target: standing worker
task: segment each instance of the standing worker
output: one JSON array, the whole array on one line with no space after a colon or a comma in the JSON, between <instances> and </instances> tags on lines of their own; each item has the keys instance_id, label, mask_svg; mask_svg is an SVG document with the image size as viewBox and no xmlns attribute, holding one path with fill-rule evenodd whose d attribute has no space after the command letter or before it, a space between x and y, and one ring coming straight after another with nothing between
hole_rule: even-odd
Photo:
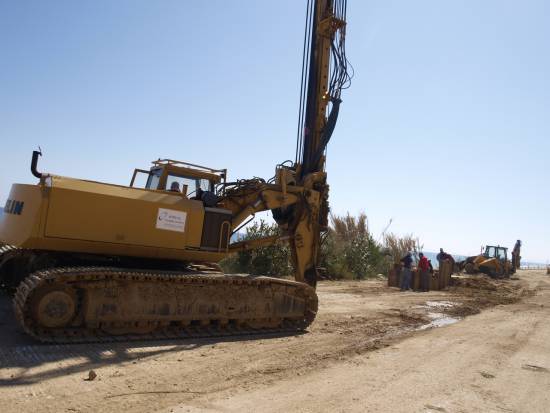
<instances>
[{"instance_id":1,"label":"standing worker","mask_svg":"<svg viewBox=\"0 0 550 413\"><path fill-rule=\"evenodd\" d=\"M428 260L423 253L419 253L420 261L419 259L418 268L420 276L420 290L427 293L430 289L430 264Z\"/></svg>"},{"instance_id":2,"label":"standing worker","mask_svg":"<svg viewBox=\"0 0 550 413\"><path fill-rule=\"evenodd\" d=\"M450 260L449 261L451 265L451 275L454 271L455 260L454 257L450 254L446 253L443 249L444 248L440 248L440 252L437 254L436 259L438 260L439 268L441 271L443 261L448 260Z\"/></svg>"},{"instance_id":3,"label":"standing worker","mask_svg":"<svg viewBox=\"0 0 550 413\"><path fill-rule=\"evenodd\" d=\"M520 262L521 258L520 254L521 246L521 240L517 240L513 249L512 254L512 267L514 272L518 269L520 268Z\"/></svg>"},{"instance_id":4,"label":"standing worker","mask_svg":"<svg viewBox=\"0 0 550 413\"><path fill-rule=\"evenodd\" d=\"M440 248L440 252L437 254L436 258L438 262L438 268L441 268L442 261L444 260L446 255L448 255L444 252L443 248Z\"/></svg>"},{"instance_id":5,"label":"standing worker","mask_svg":"<svg viewBox=\"0 0 550 413\"><path fill-rule=\"evenodd\" d=\"M403 266L401 273L401 280L400 285L401 291L405 291L411 289L411 279L412 275L411 270L412 263L413 261L411 252L408 252L405 257L400 260Z\"/></svg>"}]
</instances>

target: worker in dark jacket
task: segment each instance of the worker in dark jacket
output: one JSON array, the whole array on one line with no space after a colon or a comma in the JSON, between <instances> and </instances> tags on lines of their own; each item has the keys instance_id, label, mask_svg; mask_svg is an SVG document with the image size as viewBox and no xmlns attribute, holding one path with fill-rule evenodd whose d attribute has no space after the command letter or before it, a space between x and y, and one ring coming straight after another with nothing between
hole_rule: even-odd
<instances>
[{"instance_id":1,"label":"worker in dark jacket","mask_svg":"<svg viewBox=\"0 0 550 413\"><path fill-rule=\"evenodd\" d=\"M447 254L447 253L444 252L443 248L440 248L440 252L437 254L436 258L438 262L438 267L441 268L442 261L444 260Z\"/></svg>"},{"instance_id":2,"label":"worker in dark jacket","mask_svg":"<svg viewBox=\"0 0 550 413\"><path fill-rule=\"evenodd\" d=\"M430 288L430 264L428 260L423 253L419 254L420 259L418 265L418 269L420 277L420 291L428 292Z\"/></svg>"},{"instance_id":3,"label":"worker in dark jacket","mask_svg":"<svg viewBox=\"0 0 550 413\"><path fill-rule=\"evenodd\" d=\"M446 253L443 249L444 248L440 248L440 253L438 253L436 257L438 261L439 265L439 270L440 268L441 270L443 261L447 260L450 262L451 266L451 275L454 271L455 261L454 257L450 254Z\"/></svg>"},{"instance_id":4,"label":"worker in dark jacket","mask_svg":"<svg viewBox=\"0 0 550 413\"><path fill-rule=\"evenodd\" d=\"M413 260L411 252L408 252L405 257L400 260L403 266L401 273L401 280L400 285L401 291L405 291L411 289L411 280L412 276L411 269Z\"/></svg>"},{"instance_id":5,"label":"worker in dark jacket","mask_svg":"<svg viewBox=\"0 0 550 413\"><path fill-rule=\"evenodd\" d=\"M521 240L517 240L512 252L512 267L514 272L516 271L515 270L519 269L521 264L520 263L521 258L520 256L521 244Z\"/></svg>"}]
</instances>

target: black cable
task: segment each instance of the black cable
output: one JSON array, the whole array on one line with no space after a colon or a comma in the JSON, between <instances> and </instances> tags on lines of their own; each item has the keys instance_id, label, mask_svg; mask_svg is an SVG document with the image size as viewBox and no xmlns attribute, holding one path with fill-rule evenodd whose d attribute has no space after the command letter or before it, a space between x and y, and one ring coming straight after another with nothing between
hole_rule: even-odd
<instances>
[{"instance_id":1,"label":"black cable","mask_svg":"<svg viewBox=\"0 0 550 413\"><path fill-rule=\"evenodd\" d=\"M316 1L314 0L310 3L309 14L309 20L307 30L308 35L306 47L304 51L304 61L305 71L303 80L304 84L302 102L302 118L300 130L300 135L301 137L300 144L299 160L302 164L304 161L303 157L304 151L304 137L306 125L307 97L310 66L311 50L311 43L314 41L313 36L313 26L315 23L315 14Z\"/></svg>"},{"instance_id":2,"label":"black cable","mask_svg":"<svg viewBox=\"0 0 550 413\"><path fill-rule=\"evenodd\" d=\"M310 35L309 26L310 6L311 0L308 0L307 4L304 37L303 47L301 79L300 88L299 114L298 121L297 139L296 146L296 162L299 162L299 154L301 150L302 132L301 133L302 115L303 111L302 107L303 105L304 85L305 73L307 69L306 66L306 55L308 39Z\"/></svg>"},{"instance_id":3,"label":"black cable","mask_svg":"<svg viewBox=\"0 0 550 413\"><path fill-rule=\"evenodd\" d=\"M326 10L316 10L317 0L307 0L306 27L304 37L301 80L297 138L296 147L296 162L309 165L313 159L319 159L321 153L326 153L326 147L335 125L342 90L349 88L354 73L353 68L346 56L345 41L346 34L347 0L336 0L328 2ZM316 17L318 11L324 16L330 14L345 23L335 31L330 49L329 71L327 91L330 101L326 106L327 123L321 133L321 140L318 148L305 148L305 144L312 145L306 137L306 116L308 100L308 88L313 85L308 84L311 79L310 69L312 45L316 40L312 38L315 27L313 25L317 24ZM305 151L309 154L307 159L303 159Z\"/></svg>"}]
</instances>

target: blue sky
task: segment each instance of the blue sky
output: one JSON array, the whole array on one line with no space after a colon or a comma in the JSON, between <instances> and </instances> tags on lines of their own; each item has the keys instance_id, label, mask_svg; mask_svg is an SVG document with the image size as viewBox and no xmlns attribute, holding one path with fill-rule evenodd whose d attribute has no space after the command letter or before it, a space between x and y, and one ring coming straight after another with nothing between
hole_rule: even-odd
<instances>
[{"instance_id":1,"label":"blue sky","mask_svg":"<svg viewBox=\"0 0 550 413\"><path fill-rule=\"evenodd\" d=\"M169 157L229 169L230 178L272 177L275 164L294 157L305 0L257 1L106 1L0 1L0 199L6 199L12 182L35 182L29 171L30 153L39 144L45 152L39 167L51 173L126 184L134 167L145 167L157 157ZM499 243L511 247L517 238L524 240L524 258L544 262L550 259L548 242L550 199L548 163L550 151L550 24L550 3L545 1L348 1L348 56L357 72L351 88L344 92L340 120L328 150L328 169L333 213L366 212L376 237L393 217L391 232L416 234L428 251L442 247L456 254L475 254L484 243Z\"/></svg>"}]
</instances>

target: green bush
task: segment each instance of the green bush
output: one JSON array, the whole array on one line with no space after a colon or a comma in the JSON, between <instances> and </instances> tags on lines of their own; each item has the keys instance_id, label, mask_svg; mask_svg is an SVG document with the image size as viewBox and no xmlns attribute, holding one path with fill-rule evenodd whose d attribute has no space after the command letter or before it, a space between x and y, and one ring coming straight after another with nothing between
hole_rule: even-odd
<instances>
[{"instance_id":1,"label":"green bush","mask_svg":"<svg viewBox=\"0 0 550 413\"><path fill-rule=\"evenodd\" d=\"M219 262L224 272L233 273L247 273L255 275L282 276L293 274L290 249L286 243L278 243L265 247L260 247L253 250L240 251ZM276 235L280 235L280 228L275 224L269 224L261 220L246 228L246 232L242 240L251 240Z\"/></svg>"}]
</instances>

